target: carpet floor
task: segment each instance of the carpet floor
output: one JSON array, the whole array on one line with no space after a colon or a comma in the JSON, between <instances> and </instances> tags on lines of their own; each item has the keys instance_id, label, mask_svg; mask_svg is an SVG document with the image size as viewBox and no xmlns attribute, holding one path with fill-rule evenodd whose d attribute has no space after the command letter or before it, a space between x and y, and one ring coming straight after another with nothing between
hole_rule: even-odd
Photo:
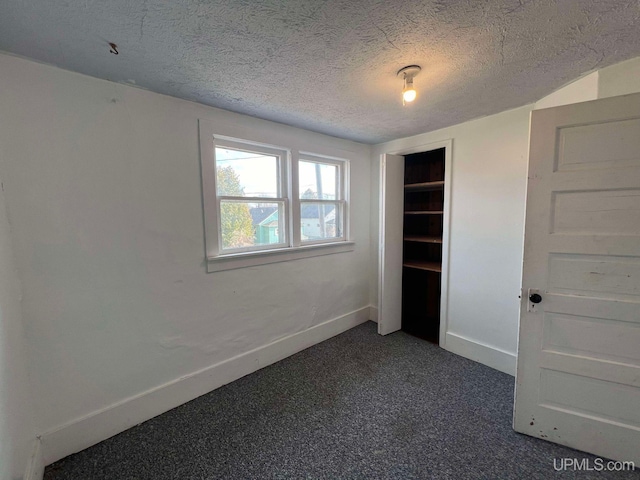
<instances>
[{"instance_id":1,"label":"carpet floor","mask_svg":"<svg viewBox=\"0 0 640 480\"><path fill-rule=\"evenodd\" d=\"M369 322L176 408L83 451L46 467L45 480L140 479L483 479L527 479L572 478L585 479L640 478L640 472L554 471L554 458L596 459L590 455L516 433L511 429L514 378L401 332L384 337L377 335L375 323Z\"/></svg>"}]
</instances>

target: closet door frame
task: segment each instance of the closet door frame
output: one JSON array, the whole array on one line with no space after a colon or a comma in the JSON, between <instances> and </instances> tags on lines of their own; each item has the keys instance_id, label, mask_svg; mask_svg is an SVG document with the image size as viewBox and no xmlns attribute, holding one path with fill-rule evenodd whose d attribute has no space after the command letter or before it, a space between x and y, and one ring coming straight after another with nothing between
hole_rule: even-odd
<instances>
[{"instance_id":1,"label":"closet door frame","mask_svg":"<svg viewBox=\"0 0 640 480\"><path fill-rule=\"evenodd\" d=\"M397 184L390 184L386 181L387 155L402 157L403 162L405 155L430 151L445 148L445 160L442 259L440 313L439 345L445 349L448 323L448 305L450 250L450 228L452 169L452 151L453 143L452 138L440 141L386 152L380 155L380 200L378 276L378 333L385 335L392 332L387 326L394 323L393 319L384 317L396 315L401 315L401 311L393 312L383 309L383 299L389 299L389 295L402 290L395 285L398 277L390 272L388 266L384 269L385 250L387 246L387 240L384 227L387 223L387 218L394 216L404 216L403 202L397 202L397 198L404 198L404 182ZM393 304L401 305L401 299L393 299ZM400 271L403 267L401 263L396 266ZM388 161L400 161L390 157Z\"/></svg>"}]
</instances>

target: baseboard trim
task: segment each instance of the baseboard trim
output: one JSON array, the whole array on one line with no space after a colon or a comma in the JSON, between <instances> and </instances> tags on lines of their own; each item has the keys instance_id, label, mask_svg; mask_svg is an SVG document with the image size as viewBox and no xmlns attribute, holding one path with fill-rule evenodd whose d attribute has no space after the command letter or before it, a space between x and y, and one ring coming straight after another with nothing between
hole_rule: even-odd
<instances>
[{"instance_id":1,"label":"baseboard trim","mask_svg":"<svg viewBox=\"0 0 640 480\"><path fill-rule=\"evenodd\" d=\"M177 379L74 420L42 434L42 456L46 465L91 446L213 390L339 334L369 320L371 307L367 306L344 315L280 339L261 347Z\"/></svg>"},{"instance_id":2,"label":"baseboard trim","mask_svg":"<svg viewBox=\"0 0 640 480\"><path fill-rule=\"evenodd\" d=\"M445 349L452 352L488 366L515 377L517 356L511 353L458 335L447 331Z\"/></svg>"},{"instance_id":3,"label":"baseboard trim","mask_svg":"<svg viewBox=\"0 0 640 480\"><path fill-rule=\"evenodd\" d=\"M370 305L369 310L370 308L369 319L372 321L376 323L378 323L378 308Z\"/></svg>"},{"instance_id":4,"label":"baseboard trim","mask_svg":"<svg viewBox=\"0 0 640 480\"><path fill-rule=\"evenodd\" d=\"M36 437L33 441L32 451L27 464L24 475L24 480L42 480L44 476L44 466L45 466L42 454L41 441L39 437Z\"/></svg>"}]
</instances>

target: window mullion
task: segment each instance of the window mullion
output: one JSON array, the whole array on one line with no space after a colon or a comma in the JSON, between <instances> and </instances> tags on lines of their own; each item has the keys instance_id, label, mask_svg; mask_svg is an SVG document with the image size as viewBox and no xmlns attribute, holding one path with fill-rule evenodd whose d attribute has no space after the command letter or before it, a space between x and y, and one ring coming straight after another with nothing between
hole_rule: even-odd
<instances>
[{"instance_id":1,"label":"window mullion","mask_svg":"<svg viewBox=\"0 0 640 480\"><path fill-rule=\"evenodd\" d=\"M350 204L349 206L350 198L350 190L349 186L350 178L350 164L346 162L341 165L340 170L340 198L342 201L342 234L345 239L350 239Z\"/></svg>"},{"instance_id":2,"label":"window mullion","mask_svg":"<svg viewBox=\"0 0 640 480\"><path fill-rule=\"evenodd\" d=\"M291 155L290 151L287 151L286 155L280 157L279 186L280 196L284 198L284 211L282 217L277 218L280 231L285 235L287 245L291 246L292 242L291 231L291 208L290 204L291 188L290 175L291 177Z\"/></svg>"},{"instance_id":3,"label":"window mullion","mask_svg":"<svg viewBox=\"0 0 640 480\"><path fill-rule=\"evenodd\" d=\"M290 181L291 209L290 221L291 229L291 244L293 247L297 247L301 245L301 220L300 216L301 208L299 185L299 152L296 150L291 150L291 164L289 180Z\"/></svg>"}]
</instances>

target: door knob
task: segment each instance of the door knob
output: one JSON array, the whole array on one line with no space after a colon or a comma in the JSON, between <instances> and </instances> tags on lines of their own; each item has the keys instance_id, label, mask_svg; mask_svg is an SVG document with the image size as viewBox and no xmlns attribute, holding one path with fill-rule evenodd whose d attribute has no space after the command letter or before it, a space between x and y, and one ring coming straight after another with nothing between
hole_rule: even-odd
<instances>
[{"instance_id":1,"label":"door knob","mask_svg":"<svg viewBox=\"0 0 640 480\"><path fill-rule=\"evenodd\" d=\"M535 293L531 295L530 295L529 299L531 302L536 304L541 302L542 300L541 294Z\"/></svg>"}]
</instances>

